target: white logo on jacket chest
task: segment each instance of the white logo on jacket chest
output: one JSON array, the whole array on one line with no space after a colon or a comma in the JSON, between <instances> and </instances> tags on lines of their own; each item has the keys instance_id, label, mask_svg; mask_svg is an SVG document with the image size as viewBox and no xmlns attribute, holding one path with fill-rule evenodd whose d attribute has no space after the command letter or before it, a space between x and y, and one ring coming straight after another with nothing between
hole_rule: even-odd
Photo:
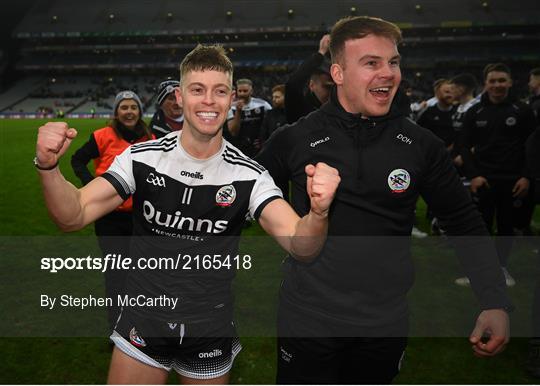
<instances>
[{"instance_id":1,"label":"white logo on jacket chest","mask_svg":"<svg viewBox=\"0 0 540 386\"><path fill-rule=\"evenodd\" d=\"M413 143L412 139L400 133L396 137L396 139L400 140L405 143L410 145L411 144Z\"/></svg>"},{"instance_id":2,"label":"white logo on jacket chest","mask_svg":"<svg viewBox=\"0 0 540 386\"><path fill-rule=\"evenodd\" d=\"M324 143L330 140L330 137L327 136L327 137L320 139L316 141L310 143L310 146L313 148L319 145L320 144Z\"/></svg>"},{"instance_id":3,"label":"white logo on jacket chest","mask_svg":"<svg viewBox=\"0 0 540 386\"><path fill-rule=\"evenodd\" d=\"M389 175L387 181L389 186L393 193L401 193L405 192L408 188L410 184L410 175L406 170L402 169L394 169Z\"/></svg>"},{"instance_id":4,"label":"white logo on jacket chest","mask_svg":"<svg viewBox=\"0 0 540 386\"><path fill-rule=\"evenodd\" d=\"M508 117L505 122L507 126L512 126L516 125L517 121L515 117Z\"/></svg>"}]
</instances>

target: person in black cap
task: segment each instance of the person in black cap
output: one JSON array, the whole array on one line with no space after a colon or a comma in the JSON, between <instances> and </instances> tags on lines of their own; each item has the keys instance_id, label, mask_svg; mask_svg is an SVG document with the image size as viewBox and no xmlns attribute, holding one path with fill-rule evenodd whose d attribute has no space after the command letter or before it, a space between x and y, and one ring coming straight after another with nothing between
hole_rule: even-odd
<instances>
[{"instance_id":1,"label":"person in black cap","mask_svg":"<svg viewBox=\"0 0 540 386\"><path fill-rule=\"evenodd\" d=\"M288 123L294 123L300 118L319 108L323 104L328 101L330 94L330 90L334 83L330 75L330 63L326 56L329 49L330 39L330 35L326 34L321 39L319 45L319 50L303 62L297 70L291 75L286 83L285 90L285 107ZM308 86L306 92L304 92L307 83Z\"/></svg>"},{"instance_id":2,"label":"person in black cap","mask_svg":"<svg viewBox=\"0 0 540 386\"><path fill-rule=\"evenodd\" d=\"M179 81L173 80L168 80L160 83L158 87L157 99L158 109L154 115L149 125L153 134L158 138L160 138L173 131L177 131L182 129L183 121L183 108L177 103L174 92L177 87L179 87Z\"/></svg>"}]
</instances>

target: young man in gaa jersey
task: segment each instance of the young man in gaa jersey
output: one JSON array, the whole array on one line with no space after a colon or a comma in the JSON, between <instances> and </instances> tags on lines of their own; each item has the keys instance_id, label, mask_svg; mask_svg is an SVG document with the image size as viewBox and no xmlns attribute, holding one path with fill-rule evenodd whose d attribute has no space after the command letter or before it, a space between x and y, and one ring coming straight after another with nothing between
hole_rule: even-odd
<instances>
[{"instance_id":1,"label":"young man in gaa jersey","mask_svg":"<svg viewBox=\"0 0 540 386\"><path fill-rule=\"evenodd\" d=\"M303 261L308 261L318 254L326 236L328 211L340 179L336 170L323 163L305 166L307 188L311 203L311 212L300 219L285 201L265 169L245 156L223 139L221 130L232 102L232 65L221 46L199 46L186 56L181 65L181 84L175 95L184 110L183 131L171 133L161 139L129 148L118 157L107 172L81 189L77 189L65 180L56 165L77 133L65 123L51 122L39 128L35 164L38 169L49 213L57 225L65 231L78 230L116 208L127 197L133 195L134 233L131 255L136 257L153 256L175 257L179 254L235 254L239 235L247 211L292 255ZM130 295L156 299L164 295L178 300L180 307L133 307L123 311L111 337L115 344L108 379L109 383L166 383L169 369L176 369L183 383L226 383L234 357L240 349L232 323L232 298L230 286L234 273L228 269L199 271L193 266L191 270L164 271L138 270L130 271L127 288Z\"/></svg>"}]
</instances>

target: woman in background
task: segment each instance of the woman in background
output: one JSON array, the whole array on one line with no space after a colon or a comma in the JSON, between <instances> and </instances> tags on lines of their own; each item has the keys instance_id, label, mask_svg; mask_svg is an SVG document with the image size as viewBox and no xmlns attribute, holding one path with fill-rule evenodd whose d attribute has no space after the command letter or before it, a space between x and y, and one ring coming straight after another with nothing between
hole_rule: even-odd
<instances>
[{"instance_id":1,"label":"woman in background","mask_svg":"<svg viewBox=\"0 0 540 386\"><path fill-rule=\"evenodd\" d=\"M132 144L146 141L154 138L147 126L142 119L142 104L140 99L134 92L126 90L117 94L114 101L113 118L109 125L93 132L87 142L75 152L71 159L71 164L75 173L84 185L107 170L117 156ZM95 233L98 238L98 242L103 255L112 254L128 257L130 237L132 233L132 198L130 197L113 212L95 221ZM105 282L106 296L113 299L113 306L108 308L108 320L110 329L113 329L120 312L120 308L117 304L117 296L123 294L128 271L124 270L106 270L105 275ZM95 176L91 173L87 166L90 160L94 160Z\"/></svg>"}]
</instances>

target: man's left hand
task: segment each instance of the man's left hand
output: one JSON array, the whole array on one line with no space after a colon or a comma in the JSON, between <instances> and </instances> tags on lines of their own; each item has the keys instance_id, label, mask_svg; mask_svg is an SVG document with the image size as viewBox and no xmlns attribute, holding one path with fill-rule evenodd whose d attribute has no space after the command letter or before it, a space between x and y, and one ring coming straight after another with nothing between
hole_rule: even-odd
<instances>
[{"instance_id":1,"label":"man's left hand","mask_svg":"<svg viewBox=\"0 0 540 386\"><path fill-rule=\"evenodd\" d=\"M327 216L329 208L332 202L341 179L340 178L338 170L322 162L319 162L314 166L310 164L305 167L305 171L307 176L307 192L310 198L311 206L311 211L320 216Z\"/></svg>"},{"instance_id":2,"label":"man's left hand","mask_svg":"<svg viewBox=\"0 0 540 386\"><path fill-rule=\"evenodd\" d=\"M504 350L505 347L509 340L509 317L507 311L500 309L483 310L478 317L476 323L476 325L469 339L473 350L476 356L483 357L488 357L493 356Z\"/></svg>"}]
</instances>

